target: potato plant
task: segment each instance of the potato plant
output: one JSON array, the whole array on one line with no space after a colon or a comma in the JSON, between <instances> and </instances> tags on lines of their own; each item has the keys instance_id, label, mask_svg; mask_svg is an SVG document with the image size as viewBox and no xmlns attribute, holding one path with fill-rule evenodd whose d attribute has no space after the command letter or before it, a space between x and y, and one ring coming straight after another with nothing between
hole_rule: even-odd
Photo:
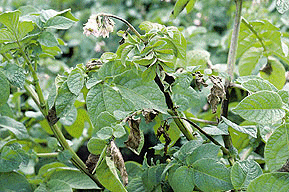
<instances>
[{"instance_id":1,"label":"potato plant","mask_svg":"<svg viewBox=\"0 0 289 192\"><path fill-rule=\"evenodd\" d=\"M48 58L57 63L55 57L61 53L60 46L65 46L65 42L57 36L57 31L68 29L79 20L67 9L59 12L52 9L42 10L30 7L12 11L7 11L0 14L0 51L1 55L0 78L0 191L116 191L173 191L177 192L208 191L287 191L289 187L289 126L287 122L289 95L284 66L288 66L288 34L266 20L248 20L242 16L242 0L235 0L235 12L233 29L230 35L230 42L226 70L222 71L211 62L209 52L199 49L187 50L187 41L182 32L176 27L145 21L140 24L137 29L125 19L109 13L94 13L83 27L83 35L107 39L118 23L124 23L126 28L117 32L119 39L119 45L116 52L105 52L98 58L92 58L86 63L81 63L57 75L53 83L49 83L49 90L45 90L42 80L47 77L40 72ZM124 161L123 148L139 156L143 148L145 136L148 132L152 133L158 142L153 148L156 155L151 160L145 156L142 164L135 161ZM177 18L184 8L189 14L193 9L197 0L177 0L171 16ZM82 161L76 151L85 141L90 154L86 162ZM285 13L289 7L286 1L278 0L275 5L280 14Z\"/></svg>"}]
</instances>

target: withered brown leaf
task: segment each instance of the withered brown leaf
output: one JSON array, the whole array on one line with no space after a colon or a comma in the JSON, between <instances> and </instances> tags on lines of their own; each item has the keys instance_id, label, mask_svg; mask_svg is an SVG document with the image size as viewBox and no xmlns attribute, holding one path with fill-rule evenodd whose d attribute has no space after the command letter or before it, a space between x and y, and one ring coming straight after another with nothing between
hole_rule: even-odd
<instances>
[{"instance_id":1,"label":"withered brown leaf","mask_svg":"<svg viewBox=\"0 0 289 192\"><path fill-rule=\"evenodd\" d=\"M91 174L95 168L96 165L99 159L99 156L101 155L97 155L91 154L88 156L88 160L87 158L85 165L86 163L87 169L88 169Z\"/></svg>"},{"instance_id":2,"label":"withered brown leaf","mask_svg":"<svg viewBox=\"0 0 289 192\"><path fill-rule=\"evenodd\" d=\"M212 76L209 77L212 83L213 83L213 87L211 88L211 92L208 96L207 98L209 103L210 103L212 109L212 113L216 113L217 109L217 106L219 102L225 99L226 92L225 91L224 85L222 83L222 79L220 77L212 75Z\"/></svg>"},{"instance_id":3,"label":"withered brown leaf","mask_svg":"<svg viewBox=\"0 0 289 192\"><path fill-rule=\"evenodd\" d=\"M158 115L158 112L156 110L152 109L143 109L142 112L142 114L145 118L145 122L148 123L152 122L157 115Z\"/></svg>"},{"instance_id":4,"label":"withered brown leaf","mask_svg":"<svg viewBox=\"0 0 289 192\"><path fill-rule=\"evenodd\" d=\"M126 119L130 128L130 133L128 137L128 140L124 142L126 145L128 147L134 150L137 150L141 142L141 133L139 129L139 127L141 120L140 118L135 119L133 118L135 117L131 116Z\"/></svg>"},{"instance_id":5,"label":"withered brown leaf","mask_svg":"<svg viewBox=\"0 0 289 192\"><path fill-rule=\"evenodd\" d=\"M116 145L114 141L115 140L111 140L110 145L107 152L112 159L117 168L120 172L124 186L128 184L128 175L126 170L125 165L122 154L121 153L119 149Z\"/></svg>"}]
</instances>

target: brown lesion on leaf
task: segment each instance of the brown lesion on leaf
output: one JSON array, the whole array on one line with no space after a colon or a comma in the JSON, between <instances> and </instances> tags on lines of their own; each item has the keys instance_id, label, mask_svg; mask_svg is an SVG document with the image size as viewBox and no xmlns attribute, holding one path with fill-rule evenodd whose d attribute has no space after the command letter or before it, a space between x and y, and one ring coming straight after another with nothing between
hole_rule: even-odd
<instances>
[{"instance_id":1,"label":"brown lesion on leaf","mask_svg":"<svg viewBox=\"0 0 289 192\"><path fill-rule=\"evenodd\" d=\"M156 116L158 115L158 111L157 111L153 109L143 109L142 112L143 117L144 115L145 121L147 124L153 121Z\"/></svg>"},{"instance_id":2,"label":"brown lesion on leaf","mask_svg":"<svg viewBox=\"0 0 289 192\"><path fill-rule=\"evenodd\" d=\"M46 118L50 126L52 126L57 123L57 121L61 118L57 117L55 106L53 106L48 112L48 116L47 114Z\"/></svg>"},{"instance_id":3,"label":"brown lesion on leaf","mask_svg":"<svg viewBox=\"0 0 289 192\"><path fill-rule=\"evenodd\" d=\"M99 157L100 155L89 154L88 159L86 161L86 163L85 163L89 172L92 173L96 166L99 159Z\"/></svg>"},{"instance_id":4,"label":"brown lesion on leaf","mask_svg":"<svg viewBox=\"0 0 289 192\"><path fill-rule=\"evenodd\" d=\"M102 66L103 63L99 60L95 59L93 59L89 61L86 63L86 68L87 70L91 70L96 68L100 68L98 67Z\"/></svg>"},{"instance_id":5,"label":"brown lesion on leaf","mask_svg":"<svg viewBox=\"0 0 289 192\"><path fill-rule=\"evenodd\" d=\"M212 109L212 113L216 113L217 109L217 106L219 102L225 99L226 95L225 88L223 84L222 83L222 79L220 77L212 75L209 78L213 84L213 87L211 88L211 92L208 96L207 98L209 103L210 103Z\"/></svg>"},{"instance_id":6,"label":"brown lesion on leaf","mask_svg":"<svg viewBox=\"0 0 289 192\"><path fill-rule=\"evenodd\" d=\"M196 86L200 92L201 89L201 86L207 87L208 85L207 83L206 85L204 78L203 79L203 74L202 74L198 71L192 74L195 78L194 81L196 85Z\"/></svg>"},{"instance_id":7,"label":"brown lesion on leaf","mask_svg":"<svg viewBox=\"0 0 289 192\"><path fill-rule=\"evenodd\" d=\"M282 166L283 167L279 169L278 172L289 172L289 159L287 159L286 163Z\"/></svg>"},{"instance_id":8,"label":"brown lesion on leaf","mask_svg":"<svg viewBox=\"0 0 289 192\"><path fill-rule=\"evenodd\" d=\"M116 145L114 141L115 140L111 140L110 143L110 145L107 150L108 157L109 155L112 159L117 168L120 172L121 177L124 185L127 185L128 183L128 175L126 170L125 165L122 154L121 153L119 149Z\"/></svg>"},{"instance_id":9,"label":"brown lesion on leaf","mask_svg":"<svg viewBox=\"0 0 289 192\"><path fill-rule=\"evenodd\" d=\"M266 73L264 74L270 75L273 71L273 67L272 69L271 63L269 60L268 63L261 69L260 70L260 71Z\"/></svg>"},{"instance_id":10,"label":"brown lesion on leaf","mask_svg":"<svg viewBox=\"0 0 289 192\"><path fill-rule=\"evenodd\" d=\"M128 124L130 128L130 133L128 137L128 140L124 142L127 147L133 149L133 150L137 150L141 142L141 133L139 127L141 120L140 118L135 119L134 116L130 116L124 121L128 122Z\"/></svg>"}]
</instances>

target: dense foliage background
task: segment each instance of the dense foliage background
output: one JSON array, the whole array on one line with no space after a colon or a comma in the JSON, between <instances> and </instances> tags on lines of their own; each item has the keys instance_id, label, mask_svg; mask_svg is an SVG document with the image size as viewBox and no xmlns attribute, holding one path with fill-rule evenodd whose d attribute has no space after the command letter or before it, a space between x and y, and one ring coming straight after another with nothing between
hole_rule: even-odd
<instances>
[{"instance_id":1,"label":"dense foliage background","mask_svg":"<svg viewBox=\"0 0 289 192\"><path fill-rule=\"evenodd\" d=\"M0 13L19 9L23 17L30 12L53 9L70 20L69 27L54 26L46 30L56 37L47 36L39 39L40 47L35 42L30 45L29 53L33 64L38 65L37 72L44 97L50 109L54 104L56 94L55 87L65 91L63 85L72 74L85 74L87 79L99 78L106 82L111 77L118 79L118 84L123 79L116 73L126 71L115 63L115 74L107 67L100 74L94 75L84 68L87 63L99 58L104 62L114 62L114 53L120 54L122 35L119 30L125 31L128 27L116 20L115 30L107 39L83 35L83 27L91 15L103 12L116 15L129 21L142 35L150 31L144 21L177 27L187 41L186 62L178 57L174 61L174 66L166 70L165 88L172 92L172 98L181 116L193 121L218 142L224 145L222 135L230 133L235 148L230 151L241 163L233 167L233 173L237 174L248 167L255 170L251 180L247 178L231 179L232 183L224 177L223 183L215 188L182 177L183 173L192 174L184 165L202 168L207 164L217 166L222 176L224 169L223 165L231 166L217 145L209 144L209 139L193 128L194 142L188 142L172 119L168 120L169 114L160 114L152 122L146 123L140 114L135 115L142 120L139 125L144 138L139 150L133 152L123 143L128 139L131 126L127 123L114 125L113 130L119 125L125 127L125 133L114 131L113 137L123 156L128 174L127 191L169 191L192 190L189 186L196 186L194 190L209 191L231 189L246 189L251 181L261 174L279 170L289 157L289 150L280 147L281 152L275 156L268 153L269 160L265 163L265 145L274 131L278 128L277 134L283 134L289 138L286 125L281 123L281 119L285 121L286 117L276 112L268 114L277 118L262 118L257 120L241 113L244 106L240 106L231 111L247 96L260 91L265 91L262 97L269 100L261 104L269 109L273 106L288 112L289 87L287 83L288 79L289 12L280 13L276 7L276 0L263 0L243 1L242 15L244 20L241 25L234 77L227 118L221 118L221 104L217 104L216 113L212 113L207 97L215 83L209 77L213 75L227 79L227 59L236 9L235 2L231 0L197 0L191 12L182 11L175 19L172 15L176 1L143 0L136 1L130 0L95 1L91 0L36 0L1 0L0 5ZM78 191L98 188L90 179L74 169L70 161L71 155L67 150L62 151L40 108L36 105L24 84L34 85L31 78L18 79L15 71L27 75L29 70L20 70L15 66L21 66L24 61L19 50L15 49L7 53L2 41L0 41L0 68L11 84L8 102L0 103L0 147L1 155L0 164L0 191L8 189L16 183L23 183L22 188L30 191L35 189L56 191L61 189ZM57 124L61 129L68 143L85 163L90 153L102 154L100 148L111 142L111 134L106 138L108 132L102 132L105 142L92 138L98 135L91 125L104 125L116 118L106 114L101 117L106 120L100 123L97 117L90 122L86 109L92 105L88 98L97 99L98 95L82 88L81 95L75 99L74 107L67 116L65 109L56 109L59 120ZM5 128L5 117L17 120L14 125L28 130L27 135ZM164 121L170 123L170 129L163 132L163 136L158 135L159 127L165 126ZM116 181L109 190L124 190ZM262 39L263 45L248 27L249 24ZM85 85L93 90L94 82L88 80ZM186 74L177 73L177 69L182 67L186 69ZM156 86L147 85L153 92L158 90ZM274 103L274 97L282 98L279 104ZM223 166L212 160L216 156ZM188 184L183 186L177 184L182 180ZM211 159L202 162L199 156ZM172 83L167 80L170 76L175 78ZM167 173L168 180L160 179ZM11 170L6 170L5 165L11 166ZM196 78L197 74L203 74L200 79ZM72 168L63 171L63 166ZM171 139L167 144L167 133ZM155 78L148 75L148 81ZM259 101L257 97L248 99ZM289 186L288 178L284 185ZM99 178L102 183L109 182ZM266 69L266 62L271 64ZM17 187L10 189L17 192ZM1 29L6 26L0 23ZM161 103L157 109L161 111ZM281 160L274 163L282 155ZM262 178L261 182L270 178ZM74 89L79 95L80 90ZM12 174L5 175L6 171ZM131 65L130 70L135 70Z\"/></svg>"}]
</instances>

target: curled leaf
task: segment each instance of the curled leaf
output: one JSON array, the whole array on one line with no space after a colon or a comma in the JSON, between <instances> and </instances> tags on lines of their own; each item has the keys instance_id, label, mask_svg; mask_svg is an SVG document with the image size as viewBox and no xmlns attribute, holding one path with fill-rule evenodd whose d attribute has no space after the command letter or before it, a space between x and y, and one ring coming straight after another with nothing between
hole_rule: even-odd
<instances>
[{"instance_id":1,"label":"curled leaf","mask_svg":"<svg viewBox=\"0 0 289 192\"><path fill-rule=\"evenodd\" d=\"M130 133L128 137L128 140L124 142L127 147L131 149L131 150L137 154L138 154L142 147L141 144L143 144L142 139L143 141L143 136L141 131L140 131L139 127L141 120L140 118L134 119L134 116L131 116L126 119L127 123L128 122L130 129Z\"/></svg>"},{"instance_id":2,"label":"curled leaf","mask_svg":"<svg viewBox=\"0 0 289 192\"><path fill-rule=\"evenodd\" d=\"M95 168L97 163L99 159L99 157L100 155L89 154L88 158L85 163L89 172L92 173Z\"/></svg>"},{"instance_id":3,"label":"curled leaf","mask_svg":"<svg viewBox=\"0 0 289 192\"><path fill-rule=\"evenodd\" d=\"M145 122L148 123L152 122L157 115L158 115L158 112L156 110L152 109L143 109L142 112L142 114L145 118Z\"/></svg>"},{"instance_id":4,"label":"curled leaf","mask_svg":"<svg viewBox=\"0 0 289 192\"><path fill-rule=\"evenodd\" d=\"M217 109L217 104L221 101L225 99L225 95L226 95L224 86L220 77L212 75L212 76L209 77L212 83L213 83L213 87L211 88L211 92L208 96L208 101L210 104L212 109L212 113L216 113Z\"/></svg>"},{"instance_id":5,"label":"curled leaf","mask_svg":"<svg viewBox=\"0 0 289 192\"><path fill-rule=\"evenodd\" d=\"M126 170L125 165L122 154L121 153L119 149L116 145L113 139L112 141L111 139L110 146L108 149L108 155L109 153L111 157L118 170L119 170L122 178L123 184L126 185L128 184L128 175Z\"/></svg>"}]
</instances>

